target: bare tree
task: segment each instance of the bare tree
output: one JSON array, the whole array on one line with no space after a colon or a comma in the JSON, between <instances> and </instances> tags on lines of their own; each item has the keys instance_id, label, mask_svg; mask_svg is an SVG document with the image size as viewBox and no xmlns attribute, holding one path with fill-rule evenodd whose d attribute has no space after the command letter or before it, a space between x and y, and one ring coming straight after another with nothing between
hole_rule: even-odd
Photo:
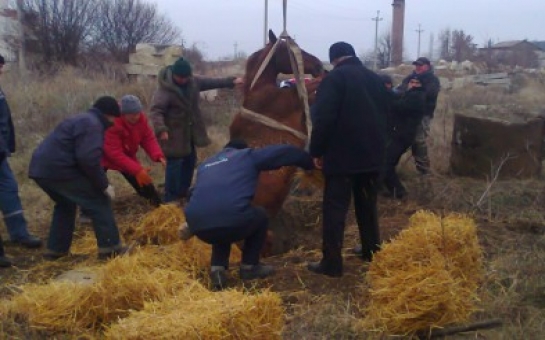
<instances>
[{"instance_id":1,"label":"bare tree","mask_svg":"<svg viewBox=\"0 0 545 340\"><path fill-rule=\"evenodd\" d=\"M35 52L39 53L45 62L59 62L73 65L77 65L78 57L84 46L84 42L89 39L92 31L96 13L97 5L96 1L88 0L23 0L21 11L23 12L25 28L32 37Z\"/></svg>"},{"instance_id":2,"label":"bare tree","mask_svg":"<svg viewBox=\"0 0 545 340\"><path fill-rule=\"evenodd\" d=\"M152 4L139 0L98 0L99 4L96 25L96 43L100 45L112 55L116 61L126 63L129 59L129 54L134 51L138 43L170 44L180 39L180 32L169 19L159 13L156 4Z\"/></svg>"},{"instance_id":3,"label":"bare tree","mask_svg":"<svg viewBox=\"0 0 545 340\"><path fill-rule=\"evenodd\" d=\"M390 65L390 61L392 49L392 41L390 32L384 32L379 39L377 56L378 60L378 67L381 69L388 67Z\"/></svg>"},{"instance_id":4,"label":"bare tree","mask_svg":"<svg viewBox=\"0 0 545 340\"><path fill-rule=\"evenodd\" d=\"M472 36L467 34L462 30L453 30L451 40L452 44L451 48L453 60L460 62L466 60L473 60L476 54L477 49Z\"/></svg>"},{"instance_id":5,"label":"bare tree","mask_svg":"<svg viewBox=\"0 0 545 340\"><path fill-rule=\"evenodd\" d=\"M450 28L449 28L442 30L439 34L439 55L440 59L443 59L449 61L453 60L452 59L451 46L451 32Z\"/></svg>"},{"instance_id":6,"label":"bare tree","mask_svg":"<svg viewBox=\"0 0 545 340\"><path fill-rule=\"evenodd\" d=\"M197 47L198 43L194 43L189 47L184 48L183 53L184 58L188 60L197 73L204 73L205 69L204 55L202 51Z\"/></svg>"}]
</instances>

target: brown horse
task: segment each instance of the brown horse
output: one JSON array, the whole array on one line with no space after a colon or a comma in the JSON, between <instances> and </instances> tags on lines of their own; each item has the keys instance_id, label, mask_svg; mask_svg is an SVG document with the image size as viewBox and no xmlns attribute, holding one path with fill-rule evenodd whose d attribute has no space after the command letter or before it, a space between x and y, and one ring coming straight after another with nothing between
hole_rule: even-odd
<instances>
[{"instance_id":1,"label":"brown horse","mask_svg":"<svg viewBox=\"0 0 545 340\"><path fill-rule=\"evenodd\" d=\"M290 144L302 148L306 145L307 126L304 105L300 99L296 88L279 88L277 84L277 77L280 73L285 74L294 74L290 61L290 53L287 41L283 39L279 41L272 31L269 31L269 43L262 49L252 54L249 58L246 65L243 105L242 111L251 111L258 119L253 119L242 113L236 115L230 126L230 138L244 138L253 148L273 144ZM271 217L276 216L289 192L295 169L294 167L285 167L279 170L263 172L260 175L254 203L265 208ZM310 74L314 77L320 77L323 72L323 66L321 61L313 55L301 50L305 74ZM257 79L252 88L252 83L269 52L278 41L277 45L272 56ZM272 127L258 120L263 116L285 128ZM307 84L308 93L313 93L318 84L319 80Z\"/></svg>"}]
</instances>

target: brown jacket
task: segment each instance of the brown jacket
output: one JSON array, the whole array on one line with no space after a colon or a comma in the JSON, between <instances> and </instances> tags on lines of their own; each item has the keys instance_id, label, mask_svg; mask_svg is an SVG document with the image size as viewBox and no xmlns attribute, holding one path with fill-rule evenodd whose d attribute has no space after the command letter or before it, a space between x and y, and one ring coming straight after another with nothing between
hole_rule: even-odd
<instances>
[{"instance_id":1,"label":"brown jacket","mask_svg":"<svg viewBox=\"0 0 545 340\"><path fill-rule=\"evenodd\" d=\"M166 157L177 158L186 156L191 153L191 143L196 147L203 147L211 144L208 136L199 105L199 92L219 88L232 88L234 77L222 78L215 78L193 77L187 85L185 90L175 84L172 78L171 67L167 66L158 73L158 87L154 94L150 111L150 117L157 136L166 131L169 135L169 139L165 141L158 140Z\"/></svg>"}]
</instances>

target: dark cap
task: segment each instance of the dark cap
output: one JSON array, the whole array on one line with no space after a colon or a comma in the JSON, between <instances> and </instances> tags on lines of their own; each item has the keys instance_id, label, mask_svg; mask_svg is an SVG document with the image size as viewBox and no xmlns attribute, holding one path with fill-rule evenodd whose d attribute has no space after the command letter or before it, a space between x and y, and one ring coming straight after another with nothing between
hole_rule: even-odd
<instances>
[{"instance_id":1,"label":"dark cap","mask_svg":"<svg viewBox=\"0 0 545 340\"><path fill-rule=\"evenodd\" d=\"M98 98L93 105L93 107L99 110L102 114L107 115L118 117L120 116L120 108L118 103L116 99L110 96L104 96L99 98Z\"/></svg>"},{"instance_id":2,"label":"dark cap","mask_svg":"<svg viewBox=\"0 0 545 340\"><path fill-rule=\"evenodd\" d=\"M329 59L331 64L334 60L335 60L342 57L349 56L353 57L356 56L355 50L354 50L353 46L348 43L344 42L337 42L333 44L332 44L329 49Z\"/></svg>"},{"instance_id":3,"label":"dark cap","mask_svg":"<svg viewBox=\"0 0 545 340\"><path fill-rule=\"evenodd\" d=\"M429 59L425 57L420 57L411 64L416 65L420 65L418 66L425 65L431 65L431 63Z\"/></svg>"},{"instance_id":4,"label":"dark cap","mask_svg":"<svg viewBox=\"0 0 545 340\"><path fill-rule=\"evenodd\" d=\"M190 64L187 60L182 57L180 57L172 66L172 74L183 77L188 77L192 75L192 69Z\"/></svg>"}]
</instances>

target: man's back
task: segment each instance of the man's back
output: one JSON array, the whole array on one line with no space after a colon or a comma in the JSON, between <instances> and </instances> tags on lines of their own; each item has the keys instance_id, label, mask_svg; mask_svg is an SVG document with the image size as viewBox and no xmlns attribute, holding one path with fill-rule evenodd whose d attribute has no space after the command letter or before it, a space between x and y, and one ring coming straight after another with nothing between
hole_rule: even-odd
<instances>
[{"instance_id":1,"label":"man's back","mask_svg":"<svg viewBox=\"0 0 545 340\"><path fill-rule=\"evenodd\" d=\"M318 90L316 100L312 108L313 132L311 141L310 152L313 157L324 157L324 171L328 174L345 174L380 171L384 164L384 159L386 139L386 115L388 102L386 89L378 75L364 67L356 57L351 57L340 62L324 79Z\"/></svg>"},{"instance_id":2,"label":"man's back","mask_svg":"<svg viewBox=\"0 0 545 340\"><path fill-rule=\"evenodd\" d=\"M272 145L257 149L246 148L242 149L226 148L217 154L205 160L197 169L197 177L195 185L185 211L192 232L213 227L231 226L247 219L246 213L254 196L260 171L276 169L289 165L297 165L308 169L312 167L312 160L306 152L290 145Z\"/></svg>"}]
</instances>

